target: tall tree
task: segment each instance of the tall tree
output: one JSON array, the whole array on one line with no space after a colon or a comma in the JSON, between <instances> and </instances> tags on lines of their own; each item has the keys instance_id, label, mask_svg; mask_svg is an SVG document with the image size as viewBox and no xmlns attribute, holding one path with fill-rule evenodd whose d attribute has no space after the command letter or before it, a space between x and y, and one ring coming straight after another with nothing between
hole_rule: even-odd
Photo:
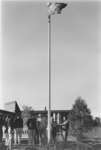
<instances>
[{"instance_id":1,"label":"tall tree","mask_svg":"<svg viewBox=\"0 0 101 150\"><path fill-rule=\"evenodd\" d=\"M80 137L84 134L82 133L85 132L89 130L89 128L90 130L92 126L92 122L93 120L91 114L91 112L86 103L85 100L84 100L80 97L78 97L75 102L73 106L69 117L70 117L71 123L71 128L72 134L77 135L75 136Z\"/></svg>"}]
</instances>

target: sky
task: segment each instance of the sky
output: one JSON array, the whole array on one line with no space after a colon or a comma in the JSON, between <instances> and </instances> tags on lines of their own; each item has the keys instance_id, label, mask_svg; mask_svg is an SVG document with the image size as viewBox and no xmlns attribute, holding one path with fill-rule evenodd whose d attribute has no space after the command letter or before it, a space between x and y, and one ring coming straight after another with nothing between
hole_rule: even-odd
<instances>
[{"instance_id":1,"label":"sky","mask_svg":"<svg viewBox=\"0 0 101 150\"><path fill-rule=\"evenodd\" d=\"M101 25L100 19L101 15L101 2L90 2L92 1L84 2L74 2L72 1L68 3L68 7L63 10L62 14L58 15L58 14L52 16L51 21L52 30L51 31L51 48L52 62L51 60L52 67L51 71L52 81L51 105L52 109L71 109L77 97L81 96L85 100L93 115L101 116L101 95L100 91L101 85L101 62L100 60L101 56L100 43L101 35L100 37ZM46 105L48 108L48 88L49 84L48 79L48 18L47 20L48 13L48 9L45 2L36 2L28 1L24 2L10 1L3 1L1 5L2 10L1 16L2 32L1 67L1 90L0 101L2 105L7 102L15 100L17 101L21 109L23 105L32 106L34 110L43 109Z\"/></svg>"}]
</instances>

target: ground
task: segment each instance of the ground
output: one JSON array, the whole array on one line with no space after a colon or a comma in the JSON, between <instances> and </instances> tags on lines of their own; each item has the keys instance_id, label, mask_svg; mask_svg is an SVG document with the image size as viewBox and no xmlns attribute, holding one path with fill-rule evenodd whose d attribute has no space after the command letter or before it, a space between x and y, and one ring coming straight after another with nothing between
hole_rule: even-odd
<instances>
[{"instance_id":1,"label":"ground","mask_svg":"<svg viewBox=\"0 0 101 150\"><path fill-rule=\"evenodd\" d=\"M64 146L64 143L57 143L57 146L56 144L53 148L53 146L49 149L45 147L36 146L36 149L34 146L32 149L32 146L24 145L23 147L23 145L12 147L12 150L101 150L101 144L97 144L93 145L93 146L78 142L79 143L69 143L67 142ZM0 145L0 150L10 150L8 148L3 145Z\"/></svg>"},{"instance_id":2,"label":"ground","mask_svg":"<svg viewBox=\"0 0 101 150\"><path fill-rule=\"evenodd\" d=\"M93 131L86 134L87 135L87 139L86 137L83 142L79 142L73 137L72 136L68 137L68 141L66 143L60 142L58 142L53 148L53 146L49 149L45 147L41 147L37 145L35 149L35 146L33 149L32 146L28 146L28 144L23 145L25 144L23 144L15 146L12 147L12 150L101 150L101 127L99 128L97 128L93 129ZM8 150L7 146L6 148L5 145L1 144L0 144L0 150Z\"/></svg>"}]
</instances>

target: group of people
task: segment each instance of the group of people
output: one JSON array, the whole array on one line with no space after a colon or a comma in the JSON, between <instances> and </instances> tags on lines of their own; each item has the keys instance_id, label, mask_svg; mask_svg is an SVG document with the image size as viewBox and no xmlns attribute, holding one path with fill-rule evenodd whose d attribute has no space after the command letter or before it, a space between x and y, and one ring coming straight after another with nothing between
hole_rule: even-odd
<instances>
[{"instance_id":1,"label":"group of people","mask_svg":"<svg viewBox=\"0 0 101 150\"><path fill-rule=\"evenodd\" d=\"M40 115L36 117L34 116L33 116L29 119L27 123L28 129L29 140L30 139L32 139L32 144L40 144L40 143L44 145L47 144L47 117L45 116L40 116ZM29 141L30 143L30 140Z\"/></svg>"},{"instance_id":2,"label":"group of people","mask_svg":"<svg viewBox=\"0 0 101 150\"><path fill-rule=\"evenodd\" d=\"M20 142L20 140L19 140L21 136L23 125L23 119L19 116L21 115L11 116L8 115L4 116L0 116L0 141L1 143L4 137L5 139L5 144L8 145L12 142L16 143L15 144Z\"/></svg>"},{"instance_id":3,"label":"group of people","mask_svg":"<svg viewBox=\"0 0 101 150\"><path fill-rule=\"evenodd\" d=\"M33 116L31 117L33 118L29 119L27 123L29 131L29 138L33 140L31 141L35 144L39 144L40 143L44 145L47 144L48 139L46 138L48 137L47 134L47 117L43 115L44 116L40 116L40 114L37 118ZM54 143L56 142L58 133L62 135L64 141L65 140L66 142L67 138L69 129L69 124L70 124L69 120L64 117L62 123L57 123L57 121L53 118L51 118L51 142Z\"/></svg>"},{"instance_id":4,"label":"group of people","mask_svg":"<svg viewBox=\"0 0 101 150\"><path fill-rule=\"evenodd\" d=\"M59 123L57 124L56 120L52 119L51 128L51 136L53 140L54 144L56 141L57 134L60 134L65 142L67 141L67 137L69 132L69 129L70 121L64 117L63 116L63 120L62 123Z\"/></svg>"},{"instance_id":5,"label":"group of people","mask_svg":"<svg viewBox=\"0 0 101 150\"><path fill-rule=\"evenodd\" d=\"M0 115L0 142L2 142L3 137L3 133L5 133L5 140L6 144L10 144L12 143L16 144L20 144L20 140L23 132L23 118L22 120L21 115L12 116L12 117L8 115L5 117L1 117ZM33 145L36 144L46 145L47 143L47 116L43 115L43 116L38 115L37 117L33 116L32 117L28 119L27 124L28 131L29 143L29 145L31 141ZM65 133L64 137L65 141L67 138L69 126L69 122L65 119L61 124L57 124L57 123L52 117L51 126L51 138L54 143L55 143L57 134L59 132L63 132Z\"/></svg>"}]
</instances>

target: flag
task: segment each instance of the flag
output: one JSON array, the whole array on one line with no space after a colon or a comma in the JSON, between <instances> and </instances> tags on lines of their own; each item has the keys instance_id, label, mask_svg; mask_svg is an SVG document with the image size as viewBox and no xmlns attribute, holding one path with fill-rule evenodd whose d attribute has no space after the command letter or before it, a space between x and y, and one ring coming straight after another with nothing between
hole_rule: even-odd
<instances>
[{"instance_id":1,"label":"flag","mask_svg":"<svg viewBox=\"0 0 101 150\"><path fill-rule=\"evenodd\" d=\"M50 15L54 15L55 13L60 14L61 14L62 9L66 7L67 5L67 3L61 3L49 2L47 5L49 9L48 11Z\"/></svg>"}]
</instances>

